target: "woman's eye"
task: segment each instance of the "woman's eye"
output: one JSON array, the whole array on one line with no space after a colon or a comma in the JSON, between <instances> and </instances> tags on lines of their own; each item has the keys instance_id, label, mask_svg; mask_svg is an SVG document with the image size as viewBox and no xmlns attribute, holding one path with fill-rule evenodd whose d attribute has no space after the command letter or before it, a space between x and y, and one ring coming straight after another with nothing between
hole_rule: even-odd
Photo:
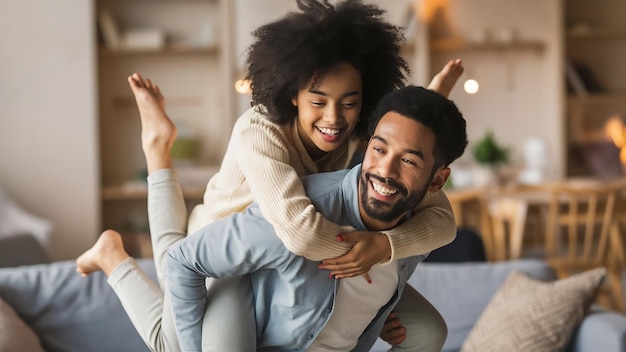
<instances>
[{"instance_id":1,"label":"woman's eye","mask_svg":"<svg viewBox=\"0 0 626 352\"><path fill-rule=\"evenodd\" d=\"M325 105L323 102L318 102L315 101L311 102L312 105L316 107L321 107Z\"/></svg>"},{"instance_id":2,"label":"woman's eye","mask_svg":"<svg viewBox=\"0 0 626 352\"><path fill-rule=\"evenodd\" d=\"M343 104L345 108L351 109L354 108L358 106L358 103L350 102L352 103L345 103Z\"/></svg>"}]
</instances>

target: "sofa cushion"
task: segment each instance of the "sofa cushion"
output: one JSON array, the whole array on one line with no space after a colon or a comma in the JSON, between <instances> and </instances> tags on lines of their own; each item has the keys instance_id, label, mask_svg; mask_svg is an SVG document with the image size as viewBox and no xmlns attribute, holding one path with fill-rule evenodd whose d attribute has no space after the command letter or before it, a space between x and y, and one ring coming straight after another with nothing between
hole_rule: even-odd
<instances>
[{"instance_id":1,"label":"sofa cushion","mask_svg":"<svg viewBox=\"0 0 626 352\"><path fill-rule=\"evenodd\" d=\"M77 273L74 260L47 264L0 269L0 297L6 301L38 335L45 350L51 352L57 351L72 352L148 351L147 347L136 332L117 297L106 281L105 275L100 271L84 277ZM138 264L155 279L153 260L139 260Z\"/></svg>"},{"instance_id":2,"label":"sofa cushion","mask_svg":"<svg viewBox=\"0 0 626 352\"><path fill-rule=\"evenodd\" d=\"M17 315L10 305L0 299L0 351L19 351L40 352L44 352L37 336Z\"/></svg>"},{"instance_id":3,"label":"sofa cushion","mask_svg":"<svg viewBox=\"0 0 626 352\"><path fill-rule=\"evenodd\" d=\"M470 333L462 348L462 352L479 352L522 351L547 352L565 350L575 329L582 320L606 272L605 268L597 268L565 279L549 282L535 280L522 273L516 271L511 274L493 298Z\"/></svg>"},{"instance_id":4,"label":"sofa cushion","mask_svg":"<svg viewBox=\"0 0 626 352\"><path fill-rule=\"evenodd\" d=\"M29 234L15 234L17 235L0 236L0 267L8 267L49 263L48 259L44 249L38 240L33 236Z\"/></svg>"},{"instance_id":5,"label":"sofa cushion","mask_svg":"<svg viewBox=\"0 0 626 352\"><path fill-rule=\"evenodd\" d=\"M537 279L544 280L550 280L555 278L554 272L544 261L532 259L525 259L516 261L498 262L475 262L459 264L453 263L421 263L409 280L410 284L422 294L440 313L448 325L448 337L443 347L443 351L458 351L481 314L495 293L513 270L519 270Z\"/></svg>"}]
</instances>

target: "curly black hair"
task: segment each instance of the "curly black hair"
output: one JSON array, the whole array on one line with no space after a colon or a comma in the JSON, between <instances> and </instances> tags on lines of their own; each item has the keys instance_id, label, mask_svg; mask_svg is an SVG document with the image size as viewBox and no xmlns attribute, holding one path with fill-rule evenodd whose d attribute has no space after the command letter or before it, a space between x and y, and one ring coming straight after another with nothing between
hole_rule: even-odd
<instances>
[{"instance_id":1,"label":"curly black hair","mask_svg":"<svg viewBox=\"0 0 626 352\"><path fill-rule=\"evenodd\" d=\"M349 63L361 73L363 95L360 117L354 131L357 136L365 137L367 132L367 119L379 99L389 92L403 86L409 71L408 63L400 56L400 49L405 40L401 28L393 25L383 19L384 10L374 5L364 4L359 0L345 0L333 6L326 0L296 0L301 12L290 12L280 19L257 28L253 33L256 40L248 49L246 79L251 80L252 106L262 106L267 110L259 109L271 120L279 124L291 123L297 115L297 108L292 105L292 99L314 76L321 77L338 63Z\"/></svg>"},{"instance_id":2,"label":"curly black hair","mask_svg":"<svg viewBox=\"0 0 626 352\"><path fill-rule=\"evenodd\" d=\"M454 102L434 91L417 86L409 85L388 94L382 98L369 119L369 134L373 134L378 123L386 113L392 111L419 122L432 130L436 138L434 150L435 163L433 171L440 166L447 166L463 154L468 143L466 128L466 121Z\"/></svg>"}]
</instances>

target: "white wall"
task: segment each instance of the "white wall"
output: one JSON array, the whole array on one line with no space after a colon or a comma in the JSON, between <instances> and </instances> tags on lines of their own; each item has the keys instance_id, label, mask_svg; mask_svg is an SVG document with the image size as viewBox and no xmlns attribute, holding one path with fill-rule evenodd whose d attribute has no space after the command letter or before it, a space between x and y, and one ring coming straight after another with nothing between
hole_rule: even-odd
<instances>
[{"instance_id":1,"label":"white wall","mask_svg":"<svg viewBox=\"0 0 626 352\"><path fill-rule=\"evenodd\" d=\"M48 252L54 260L74 258L95 241L99 227L98 188L98 163L93 35L92 1L58 0L53 1L21 0L0 2L0 41L2 48L0 59L0 186L18 203L33 214L51 220L54 227Z\"/></svg>"}]
</instances>

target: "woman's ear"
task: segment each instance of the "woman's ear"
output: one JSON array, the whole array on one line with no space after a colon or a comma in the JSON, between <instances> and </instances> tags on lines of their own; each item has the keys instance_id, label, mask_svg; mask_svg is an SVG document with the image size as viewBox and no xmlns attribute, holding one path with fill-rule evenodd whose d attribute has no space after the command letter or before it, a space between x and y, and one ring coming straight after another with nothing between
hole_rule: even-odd
<instances>
[{"instance_id":1,"label":"woman's ear","mask_svg":"<svg viewBox=\"0 0 626 352\"><path fill-rule=\"evenodd\" d=\"M291 100L293 106L297 107L297 101L296 97L293 97L292 100L292 102Z\"/></svg>"},{"instance_id":2,"label":"woman's ear","mask_svg":"<svg viewBox=\"0 0 626 352\"><path fill-rule=\"evenodd\" d=\"M445 184L450 175L451 171L452 170L448 167L440 167L433 176L433 177L429 186L428 189L431 192L435 192L440 190Z\"/></svg>"}]
</instances>

